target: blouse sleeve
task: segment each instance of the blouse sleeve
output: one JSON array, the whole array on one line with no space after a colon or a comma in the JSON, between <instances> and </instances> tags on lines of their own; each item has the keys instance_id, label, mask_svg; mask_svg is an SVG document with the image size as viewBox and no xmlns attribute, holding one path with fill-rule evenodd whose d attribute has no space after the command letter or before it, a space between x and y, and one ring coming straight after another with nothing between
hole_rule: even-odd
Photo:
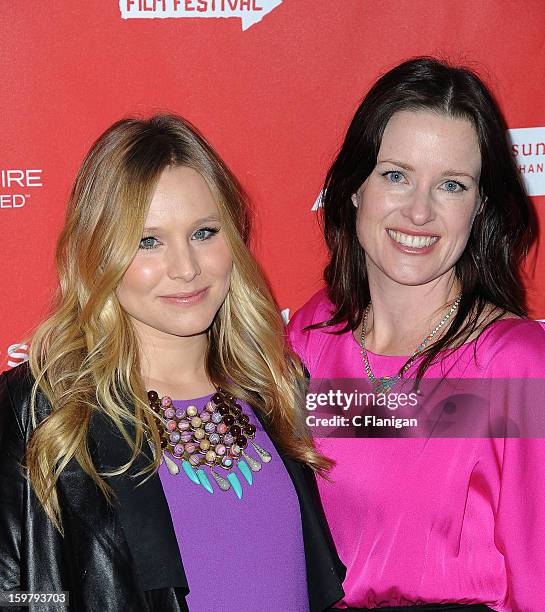
<instances>
[{"instance_id":1,"label":"blouse sleeve","mask_svg":"<svg viewBox=\"0 0 545 612\"><path fill-rule=\"evenodd\" d=\"M507 575L508 591L508 601L513 611L524 612L534 612L545 610L545 439L522 439L506 438L503 445L500 495L496 523L496 546L504 556Z\"/></svg>"},{"instance_id":2,"label":"blouse sleeve","mask_svg":"<svg viewBox=\"0 0 545 612\"><path fill-rule=\"evenodd\" d=\"M545 610L545 436L545 349L545 331L537 322L519 320L519 324L505 325L503 333L496 343L490 358L487 376L502 410L520 437L496 438L496 442L500 469L500 486L495 529L496 547L504 555L508 588L507 601L510 609L519 612L534 612Z\"/></svg>"},{"instance_id":3,"label":"blouse sleeve","mask_svg":"<svg viewBox=\"0 0 545 612\"><path fill-rule=\"evenodd\" d=\"M310 325L328 319L331 315L330 311L331 305L327 299L325 289L322 289L310 298L306 304L302 307L292 316L287 329L289 342L293 350L299 357L309 372L313 373L317 353L316 346L317 338L320 334L304 329Z\"/></svg>"}]
</instances>

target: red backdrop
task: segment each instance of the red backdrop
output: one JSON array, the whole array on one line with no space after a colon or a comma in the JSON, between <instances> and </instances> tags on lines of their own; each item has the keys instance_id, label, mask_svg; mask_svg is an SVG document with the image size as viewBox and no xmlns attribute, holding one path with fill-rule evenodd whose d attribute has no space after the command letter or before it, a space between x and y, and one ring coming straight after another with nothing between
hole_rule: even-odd
<instances>
[{"instance_id":1,"label":"red backdrop","mask_svg":"<svg viewBox=\"0 0 545 612\"><path fill-rule=\"evenodd\" d=\"M0 370L24 359L25 347L17 348L46 310L55 281L52 257L72 178L87 149L100 132L122 116L168 110L182 114L198 126L234 170L252 198L256 212L256 250L283 309L294 311L319 287L325 255L313 206L325 174L358 102L377 75L402 60L421 53L437 55L473 66L485 79L499 99L512 132L515 154L527 181L542 225L545 218L545 116L543 75L545 64L545 13L542 0L514 3L507 0L449 1L400 0L390 3L353 0L90 0L58 2L3 2L0 10L3 32L0 58L3 76L1 92L0 224L2 231L1 282ZM545 246L537 246L525 271L531 316L545 318Z\"/></svg>"}]
</instances>

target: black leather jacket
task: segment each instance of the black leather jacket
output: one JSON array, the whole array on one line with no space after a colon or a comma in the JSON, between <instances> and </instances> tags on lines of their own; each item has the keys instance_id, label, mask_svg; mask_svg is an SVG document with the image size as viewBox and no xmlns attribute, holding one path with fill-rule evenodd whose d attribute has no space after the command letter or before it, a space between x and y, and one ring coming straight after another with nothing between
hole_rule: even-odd
<instances>
[{"instance_id":1,"label":"black leather jacket","mask_svg":"<svg viewBox=\"0 0 545 612\"><path fill-rule=\"evenodd\" d=\"M69 591L69 609L74 611L113 612L143 611L176 612L188 610L185 598L189 590L168 507L158 475L154 475L138 487L130 476L149 463L150 457L143 452L128 474L108 479L117 497L110 506L92 480L73 459L62 472L57 487L65 534L61 536L41 508L20 465L32 428L30 414L30 393L32 382L27 363L0 375L0 591L22 590L54 592ZM280 454L299 497L305 548L310 607L312 612L322 611L343 596L341 584L345 570L337 555L326 523L313 474L307 467ZM89 434L89 450L99 472L120 465L130 456L129 447L105 416L96 416L91 419ZM45 398L39 396L37 408L38 422L51 410ZM66 610L64 606L47 603L34 605L29 609L37 611ZM264 602L264 609L274 610L274 602ZM236 601L244 594L229 594ZM269 571L257 565L256 571Z\"/></svg>"}]
</instances>

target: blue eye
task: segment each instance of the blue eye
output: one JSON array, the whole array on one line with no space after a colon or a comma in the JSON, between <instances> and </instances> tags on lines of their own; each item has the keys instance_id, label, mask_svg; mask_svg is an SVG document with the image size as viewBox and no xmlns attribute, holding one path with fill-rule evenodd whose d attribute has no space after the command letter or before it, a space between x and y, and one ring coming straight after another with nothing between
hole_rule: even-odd
<instances>
[{"instance_id":1,"label":"blue eye","mask_svg":"<svg viewBox=\"0 0 545 612\"><path fill-rule=\"evenodd\" d=\"M443 182L444 188L444 190L450 193L456 193L462 191L467 191L467 187L458 181L449 180L444 183Z\"/></svg>"},{"instance_id":2,"label":"blue eye","mask_svg":"<svg viewBox=\"0 0 545 612\"><path fill-rule=\"evenodd\" d=\"M221 230L218 228L209 227L205 227L197 230L193 235L193 239L197 240L202 241L206 240L217 234Z\"/></svg>"},{"instance_id":3,"label":"blue eye","mask_svg":"<svg viewBox=\"0 0 545 612\"><path fill-rule=\"evenodd\" d=\"M144 249L148 250L150 249L154 249L158 247L158 241L155 237L149 236L147 237L143 237L140 242L139 247L140 249Z\"/></svg>"},{"instance_id":4,"label":"blue eye","mask_svg":"<svg viewBox=\"0 0 545 612\"><path fill-rule=\"evenodd\" d=\"M402 182L405 177L403 173L399 171L394 170L390 170L383 173L382 172L382 176L386 177L388 181L394 183L398 183Z\"/></svg>"}]
</instances>

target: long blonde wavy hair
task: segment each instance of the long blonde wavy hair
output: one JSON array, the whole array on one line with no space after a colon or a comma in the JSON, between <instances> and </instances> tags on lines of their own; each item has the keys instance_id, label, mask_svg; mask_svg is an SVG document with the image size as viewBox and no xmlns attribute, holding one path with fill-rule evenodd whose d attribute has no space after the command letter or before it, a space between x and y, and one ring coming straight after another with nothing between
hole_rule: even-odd
<instances>
[{"instance_id":1,"label":"long blonde wavy hair","mask_svg":"<svg viewBox=\"0 0 545 612\"><path fill-rule=\"evenodd\" d=\"M147 120L127 119L118 122L99 137L83 161L72 190L65 223L57 245L56 257L59 285L53 314L36 329L30 349L30 367L35 380L32 396L32 410L35 428L27 448L26 461L30 481L48 516L62 533L61 512L55 486L60 474L73 457L110 500L113 493L105 478L126 471L139 453L147 433L155 449L155 461L148 467L150 473L159 466L161 441L141 378L138 340L130 320L117 301L115 290L138 249L151 198L162 171L171 164L194 168L206 180L219 208L233 260L230 289L208 332L206 367L209 379L270 418L270 433L288 455L323 473L331 464L317 453L303 423L301 380L303 376L301 364L285 343L285 328L266 282L248 246L250 224L246 199L235 177L197 130L181 117L160 114ZM87 444L89 420L97 410L109 417L133 449L130 461L113 472L100 474L94 466ZM35 421L37 394L43 394L52 406L49 415L39 423ZM132 440L124 424L133 422L136 434Z\"/></svg>"}]
</instances>

